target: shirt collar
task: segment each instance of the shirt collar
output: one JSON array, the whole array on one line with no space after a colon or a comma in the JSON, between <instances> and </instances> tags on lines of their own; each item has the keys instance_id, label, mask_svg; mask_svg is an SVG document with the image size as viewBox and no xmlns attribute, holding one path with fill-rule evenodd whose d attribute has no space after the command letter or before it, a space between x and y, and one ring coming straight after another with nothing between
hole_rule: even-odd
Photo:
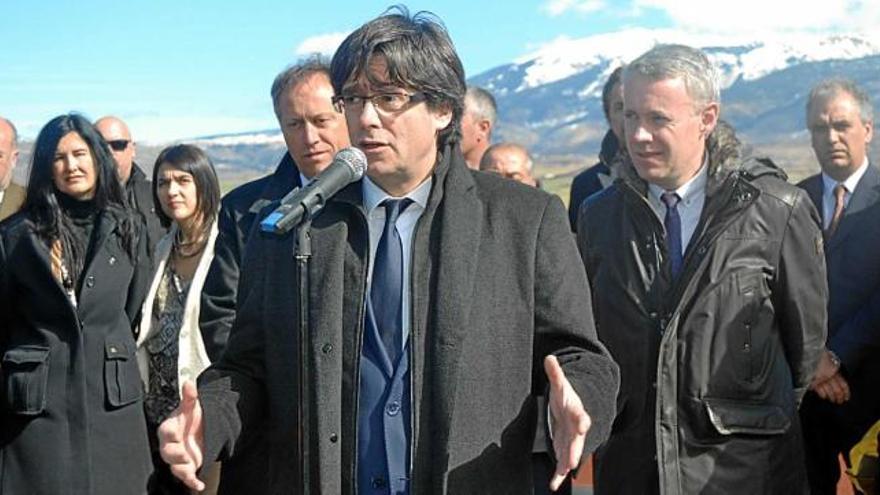
<instances>
[{"instance_id":1,"label":"shirt collar","mask_svg":"<svg viewBox=\"0 0 880 495\"><path fill-rule=\"evenodd\" d=\"M368 177L365 175L362 181L362 187L364 206L368 215L387 198L402 199L391 196L377 185ZM430 177L415 189L403 196L410 199L425 210L430 194L433 177Z\"/></svg>"},{"instance_id":2,"label":"shirt collar","mask_svg":"<svg viewBox=\"0 0 880 495\"><path fill-rule=\"evenodd\" d=\"M705 194L705 190L708 180L708 169L705 159L700 170L687 182L672 192L677 193L680 199L680 203L686 206L690 205L693 200ZM657 185L649 183L649 192L657 201L661 201L661 195L668 191Z\"/></svg>"},{"instance_id":3,"label":"shirt collar","mask_svg":"<svg viewBox=\"0 0 880 495\"><path fill-rule=\"evenodd\" d=\"M304 188L310 184L312 180L312 179L299 172L301 187Z\"/></svg>"},{"instance_id":4,"label":"shirt collar","mask_svg":"<svg viewBox=\"0 0 880 495\"><path fill-rule=\"evenodd\" d=\"M861 166L845 180L839 183L824 172L822 172L823 189L823 194L833 196L833 191L836 185L843 184L848 194L853 193L860 180L867 170L869 163L867 156L866 156Z\"/></svg>"}]
</instances>

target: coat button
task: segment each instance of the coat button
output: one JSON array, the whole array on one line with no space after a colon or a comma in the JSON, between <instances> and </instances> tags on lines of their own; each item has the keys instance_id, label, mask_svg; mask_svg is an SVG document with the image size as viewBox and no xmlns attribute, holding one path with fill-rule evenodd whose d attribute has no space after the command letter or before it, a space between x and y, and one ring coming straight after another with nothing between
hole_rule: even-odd
<instances>
[{"instance_id":1,"label":"coat button","mask_svg":"<svg viewBox=\"0 0 880 495\"><path fill-rule=\"evenodd\" d=\"M108 261L108 262L111 266L116 264L117 260L117 259L115 256L111 256Z\"/></svg>"},{"instance_id":2,"label":"coat button","mask_svg":"<svg viewBox=\"0 0 880 495\"><path fill-rule=\"evenodd\" d=\"M335 433L331 433L329 437L330 442L332 443L336 443L338 440L338 435Z\"/></svg>"},{"instance_id":3,"label":"coat button","mask_svg":"<svg viewBox=\"0 0 880 495\"><path fill-rule=\"evenodd\" d=\"M380 476L377 476L372 478L371 484L374 489L381 489L386 487L386 482L384 478Z\"/></svg>"},{"instance_id":4,"label":"coat button","mask_svg":"<svg viewBox=\"0 0 880 495\"><path fill-rule=\"evenodd\" d=\"M94 287L95 283L95 277L93 276L89 276L86 281L86 285L89 289L90 288Z\"/></svg>"},{"instance_id":5,"label":"coat button","mask_svg":"<svg viewBox=\"0 0 880 495\"><path fill-rule=\"evenodd\" d=\"M393 416L397 415L400 411L401 407L399 402L398 401L394 401L387 405L386 410L386 411L389 416Z\"/></svg>"},{"instance_id":6,"label":"coat button","mask_svg":"<svg viewBox=\"0 0 880 495\"><path fill-rule=\"evenodd\" d=\"M327 343L322 346L322 352L325 354L329 354L332 352L333 348L333 347L331 344Z\"/></svg>"}]
</instances>

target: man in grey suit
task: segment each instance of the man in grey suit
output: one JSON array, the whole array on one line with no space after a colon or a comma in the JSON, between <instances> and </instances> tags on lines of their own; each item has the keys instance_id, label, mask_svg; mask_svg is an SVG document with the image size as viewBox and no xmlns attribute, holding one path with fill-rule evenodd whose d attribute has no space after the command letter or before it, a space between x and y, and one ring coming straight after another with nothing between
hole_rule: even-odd
<instances>
[{"instance_id":1,"label":"man in grey suit","mask_svg":"<svg viewBox=\"0 0 880 495\"><path fill-rule=\"evenodd\" d=\"M352 143L367 155L367 176L334 195L312 224L309 367L311 374L310 475L315 493L523 493L558 488L583 456L606 438L613 418L618 379L616 366L595 336L587 281L559 198L493 175L469 170L457 144L465 89L463 67L442 24L428 13L411 14L398 7L358 28L343 42L330 65L337 109L345 115ZM239 309L224 356L200 377L198 390L187 384L181 408L160 428L163 457L191 488L203 487L195 474L201 463L233 453L242 427L265 421L271 430L268 493L289 493L299 485L297 404L296 269L292 255L294 236L252 235L246 249L239 292Z\"/></svg>"},{"instance_id":2,"label":"man in grey suit","mask_svg":"<svg viewBox=\"0 0 880 495\"><path fill-rule=\"evenodd\" d=\"M867 150L873 134L873 109L868 95L851 80L834 79L821 82L811 91L807 106L807 125L821 172L801 182L822 217L829 290L828 313L828 340L816 374L801 410L810 485L813 494L833 494L840 475L838 453L847 454L851 448L880 416L880 334L880 220L880 173L868 160Z\"/></svg>"}]
</instances>

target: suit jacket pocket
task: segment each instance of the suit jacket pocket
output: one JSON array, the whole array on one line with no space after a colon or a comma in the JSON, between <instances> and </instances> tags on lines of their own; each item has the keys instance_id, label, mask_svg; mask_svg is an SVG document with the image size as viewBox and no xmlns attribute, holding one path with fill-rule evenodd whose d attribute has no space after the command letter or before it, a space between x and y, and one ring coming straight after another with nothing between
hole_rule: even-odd
<instances>
[{"instance_id":1,"label":"suit jacket pocket","mask_svg":"<svg viewBox=\"0 0 880 495\"><path fill-rule=\"evenodd\" d=\"M143 390L135 357L136 345L132 342L128 342L117 339L107 339L105 343L105 352L104 375L107 401L110 407L121 407L136 402L142 398Z\"/></svg>"},{"instance_id":2,"label":"suit jacket pocket","mask_svg":"<svg viewBox=\"0 0 880 495\"><path fill-rule=\"evenodd\" d=\"M711 423L720 435L746 434L753 435L776 435L785 433L789 428L791 421L782 408L776 405L752 403L722 399L715 399L705 398L703 401Z\"/></svg>"},{"instance_id":3,"label":"suit jacket pocket","mask_svg":"<svg viewBox=\"0 0 880 495\"><path fill-rule=\"evenodd\" d=\"M45 409L48 383L48 363L49 351L48 347L33 345L23 345L7 350L2 359L2 367L5 390L5 402L7 410L14 414L29 416L39 415Z\"/></svg>"}]
</instances>

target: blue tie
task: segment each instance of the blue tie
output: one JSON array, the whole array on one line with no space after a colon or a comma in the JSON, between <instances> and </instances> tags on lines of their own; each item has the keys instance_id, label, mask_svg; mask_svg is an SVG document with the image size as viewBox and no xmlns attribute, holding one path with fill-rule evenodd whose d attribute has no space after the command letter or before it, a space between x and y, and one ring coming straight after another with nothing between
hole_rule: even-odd
<instances>
[{"instance_id":1,"label":"blue tie","mask_svg":"<svg viewBox=\"0 0 880 495\"><path fill-rule=\"evenodd\" d=\"M681 221L677 206L681 199L677 193L673 192L666 192L661 195L661 199L665 204L667 208L664 223L666 231L666 241L671 267L673 278L677 278L681 270L683 262L682 241Z\"/></svg>"},{"instance_id":2,"label":"blue tie","mask_svg":"<svg viewBox=\"0 0 880 495\"><path fill-rule=\"evenodd\" d=\"M386 199L382 204L386 210L385 223L375 256L370 294L370 301L378 330L391 362L394 367L403 346L402 339L402 318L403 254L402 242L396 228L396 220L412 201L407 198L398 200Z\"/></svg>"}]
</instances>

